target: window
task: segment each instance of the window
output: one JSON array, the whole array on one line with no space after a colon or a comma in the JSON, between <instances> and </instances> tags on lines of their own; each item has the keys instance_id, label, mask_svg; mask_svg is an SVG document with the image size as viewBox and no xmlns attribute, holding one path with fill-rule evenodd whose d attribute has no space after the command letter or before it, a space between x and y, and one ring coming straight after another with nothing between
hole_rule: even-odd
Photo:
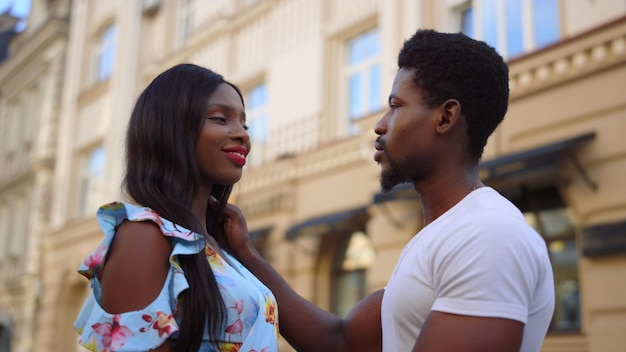
<instances>
[{"instance_id":1,"label":"window","mask_svg":"<svg viewBox=\"0 0 626 352\"><path fill-rule=\"evenodd\" d=\"M354 305L367 295L366 271L372 265L375 258L374 248L368 236L363 231L356 231L346 238L344 245L340 247L339 255L335 262L335 268L333 296L333 312L344 318Z\"/></svg>"},{"instance_id":2,"label":"window","mask_svg":"<svg viewBox=\"0 0 626 352\"><path fill-rule=\"evenodd\" d=\"M268 249L269 235L271 228L267 227L259 230L249 232L249 237L251 242L253 246L256 250L262 257L267 259Z\"/></svg>"},{"instance_id":3,"label":"window","mask_svg":"<svg viewBox=\"0 0 626 352\"><path fill-rule=\"evenodd\" d=\"M177 23L178 27L176 42L177 48L181 48L187 43L187 39L193 31L193 17L194 7L193 0L180 0L179 4L178 13L178 19Z\"/></svg>"},{"instance_id":4,"label":"window","mask_svg":"<svg viewBox=\"0 0 626 352\"><path fill-rule=\"evenodd\" d=\"M251 7L256 5L262 2L264 0L245 0L244 2L244 6L247 7Z\"/></svg>"},{"instance_id":5,"label":"window","mask_svg":"<svg viewBox=\"0 0 626 352\"><path fill-rule=\"evenodd\" d=\"M346 72L348 92L348 112L350 121L358 119L381 108L383 104L381 92L381 51L380 34L378 29L373 29L358 36L348 41L347 46L347 55ZM350 133L354 134L359 132L354 125L349 127Z\"/></svg>"},{"instance_id":6,"label":"window","mask_svg":"<svg viewBox=\"0 0 626 352\"><path fill-rule=\"evenodd\" d=\"M15 152L18 145L18 140L20 128L19 120L19 116L21 115L19 102L16 98L8 102L7 113L7 117L5 121L5 126L4 130L5 134L5 140L4 138L5 147L8 152Z\"/></svg>"},{"instance_id":7,"label":"window","mask_svg":"<svg viewBox=\"0 0 626 352\"><path fill-rule=\"evenodd\" d=\"M7 256L7 250L9 246L9 240L10 224L9 209L8 204L4 203L0 205L0 264L4 262Z\"/></svg>"},{"instance_id":8,"label":"window","mask_svg":"<svg viewBox=\"0 0 626 352\"><path fill-rule=\"evenodd\" d=\"M23 141L33 143L32 139L36 136L37 127L38 127L37 121L39 116L39 109L41 100L40 97L40 93L37 85L34 85L26 90L22 99L23 103L23 120L20 135Z\"/></svg>"},{"instance_id":9,"label":"window","mask_svg":"<svg viewBox=\"0 0 626 352\"><path fill-rule=\"evenodd\" d=\"M18 194L13 201L13 213L11 216L12 225L10 228L8 239L10 251L10 258L23 258L24 253L24 249L26 242L29 237L28 232L29 231L28 224L29 224L28 217L30 213L28 210L27 199L25 194Z\"/></svg>"},{"instance_id":10,"label":"window","mask_svg":"<svg viewBox=\"0 0 626 352\"><path fill-rule=\"evenodd\" d=\"M114 66L116 46L115 45L115 40L116 32L115 27L112 23L103 31L98 39L94 52L94 66L93 79L94 83L99 83L109 78L113 72Z\"/></svg>"},{"instance_id":11,"label":"window","mask_svg":"<svg viewBox=\"0 0 626 352\"><path fill-rule=\"evenodd\" d=\"M262 165L267 158L267 143L269 133L268 108L268 99L267 88L265 84L260 84L251 89L248 93L246 99L247 105L246 109L247 123L252 146L251 152L248 158L249 165L257 166Z\"/></svg>"},{"instance_id":12,"label":"window","mask_svg":"<svg viewBox=\"0 0 626 352\"><path fill-rule=\"evenodd\" d=\"M478 0L472 2L468 2L456 9L459 19L459 30L469 36L486 42L495 48L506 59L520 55L524 53L544 47L557 41L560 37L558 0Z\"/></svg>"},{"instance_id":13,"label":"window","mask_svg":"<svg viewBox=\"0 0 626 352\"><path fill-rule=\"evenodd\" d=\"M473 8L468 4L459 9L460 19L460 31L470 37L474 37L474 27L473 12Z\"/></svg>"},{"instance_id":14,"label":"window","mask_svg":"<svg viewBox=\"0 0 626 352\"><path fill-rule=\"evenodd\" d=\"M521 209L528 223L536 229L546 240L554 273L556 294L555 313L549 331L556 332L580 331L581 317L579 290L578 259L578 251L575 236L574 218L571 211L563 201L555 185L548 184L529 187L523 187L507 193L503 192L513 203Z\"/></svg>"},{"instance_id":15,"label":"window","mask_svg":"<svg viewBox=\"0 0 626 352\"><path fill-rule=\"evenodd\" d=\"M89 151L84 155L81 166L80 174L78 212L80 216L87 216L94 213L103 201L103 193L105 169L105 150L100 146Z\"/></svg>"},{"instance_id":16,"label":"window","mask_svg":"<svg viewBox=\"0 0 626 352\"><path fill-rule=\"evenodd\" d=\"M12 335L11 326L0 323L0 351L11 351L11 339ZM4 314L9 314L7 313L1 312Z\"/></svg>"}]
</instances>

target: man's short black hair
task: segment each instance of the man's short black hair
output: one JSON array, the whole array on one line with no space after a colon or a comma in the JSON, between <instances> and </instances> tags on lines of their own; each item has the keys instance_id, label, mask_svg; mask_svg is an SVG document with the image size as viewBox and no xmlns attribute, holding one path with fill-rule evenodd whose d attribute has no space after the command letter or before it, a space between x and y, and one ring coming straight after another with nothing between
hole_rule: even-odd
<instances>
[{"instance_id":1,"label":"man's short black hair","mask_svg":"<svg viewBox=\"0 0 626 352\"><path fill-rule=\"evenodd\" d=\"M508 66L494 49L485 43L468 37L461 33L442 33L431 30L418 30L411 38L405 41L398 58L398 68L414 69L413 82L422 90L428 107L438 106L448 99L457 99L461 104L461 113L466 116L469 138L467 156L472 163L478 163L481 157L488 138L503 119L507 110L509 97Z\"/></svg>"}]
</instances>

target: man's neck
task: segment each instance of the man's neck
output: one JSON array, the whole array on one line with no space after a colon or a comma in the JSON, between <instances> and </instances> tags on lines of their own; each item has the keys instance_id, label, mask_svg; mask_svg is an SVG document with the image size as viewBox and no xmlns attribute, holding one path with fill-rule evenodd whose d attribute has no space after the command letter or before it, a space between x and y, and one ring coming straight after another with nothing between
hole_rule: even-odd
<instances>
[{"instance_id":1,"label":"man's neck","mask_svg":"<svg viewBox=\"0 0 626 352\"><path fill-rule=\"evenodd\" d=\"M432 180L430 182L416 183L415 187L421 202L424 220L423 226L427 225L445 213L474 190L484 186L480 180L477 174L473 172L465 174L464 177L443 177Z\"/></svg>"}]
</instances>

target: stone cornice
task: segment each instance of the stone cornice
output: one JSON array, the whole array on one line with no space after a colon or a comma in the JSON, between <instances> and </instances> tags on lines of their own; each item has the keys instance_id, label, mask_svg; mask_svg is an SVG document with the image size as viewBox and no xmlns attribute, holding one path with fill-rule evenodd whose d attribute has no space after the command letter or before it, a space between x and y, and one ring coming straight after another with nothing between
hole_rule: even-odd
<instances>
[{"instance_id":1,"label":"stone cornice","mask_svg":"<svg viewBox=\"0 0 626 352\"><path fill-rule=\"evenodd\" d=\"M234 15L230 15L215 19L212 22L197 26L200 30L196 32L188 39L188 43L184 47L168 56L163 60L154 65L150 65L144 72L144 77L150 80L165 69L182 62L187 62L197 51L201 50L214 40L227 37L227 33L232 33L253 22L257 19L270 14L270 10L276 1L265 1L248 9L238 12Z\"/></svg>"},{"instance_id":2,"label":"stone cornice","mask_svg":"<svg viewBox=\"0 0 626 352\"><path fill-rule=\"evenodd\" d=\"M593 73L626 63L626 19L622 19L608 25L578 36L572 40L566 40L553 46L509 62L510 74L510 93L512 101L523 97L575 79L579 79Z\"/></svg>"},{"instance_id":3,"label":"stone cornice","mask_svg":"<svg viewBox=\"0 0 626 352\"><path fill-rule=\"evenodd\" d=\"M44 241L47 243L46 250L53 249L49 247L64 247L79 243L86 240L92 240L94 239L99 240L102 238L94 237L102 233L94 215L88 218L71 220L63 224L60 228L55 229L51 229L44 236Z\"/></svg>"},{"instance_id":4,"label":"stone cornice","mask_svg":"<svg viewBox=\"0 0 626 352\"><path fill-rule=\"evenodd\" d=\"M0 82L4 82L10 79L20 71L19 67L28 65L35 60L41 59L38 54L54 43L56 39L68 37L69 24L66 20L58 19L52 19L40 28L36 33L31 36L19 50L0 65Z\"/></svg>"},{"instance_id":5,"label":"stone cornice","mask_svg":"<svg viewBox=\"0 0 626 352\"><path fill-rule=\"evenodd\" d=\"M258 168L247 170L245 177L240 184L241 193L251 192L255 190L262 189L269 187L281 187L281 185L294 180L299 180L317 175L349 165L371 161L372 155L372 149L370 141L364 137L356 137L339 141L330 145L320 147L313 151L273 162L273 163Z\"/></svg>"}]
</instances>

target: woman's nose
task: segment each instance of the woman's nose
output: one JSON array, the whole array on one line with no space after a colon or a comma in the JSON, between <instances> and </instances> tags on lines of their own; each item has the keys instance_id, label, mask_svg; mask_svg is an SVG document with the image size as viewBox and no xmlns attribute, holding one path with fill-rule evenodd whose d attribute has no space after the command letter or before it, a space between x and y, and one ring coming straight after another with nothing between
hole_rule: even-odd
<instances>
[{"instance_id":1,"label":"woman's nose","mask_svg":"<svg viewBox=\"0 0 626 352\"><path fill-rule=\"evenodd\" d=\"M248 143L250 139L250 137L246 127L240 124L236 124L231 131L231 138L239 139L243 141L244 143Z\"/></svg>"}]
</instances>

